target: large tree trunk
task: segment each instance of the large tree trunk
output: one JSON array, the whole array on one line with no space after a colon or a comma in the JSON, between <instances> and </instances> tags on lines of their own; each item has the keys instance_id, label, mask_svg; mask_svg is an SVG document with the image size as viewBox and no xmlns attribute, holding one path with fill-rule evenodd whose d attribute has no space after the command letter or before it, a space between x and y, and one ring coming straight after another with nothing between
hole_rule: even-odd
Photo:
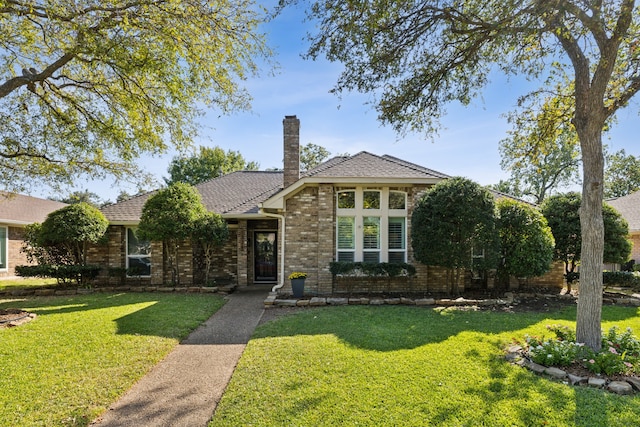
<instances>
[{"instance_id":1,"label":"large tree trunk","mask_svg":"<svg viewBox=\"0 0 640 427\"><path fill-rule=\"evenodd\" d=\"M603 194L603 170L604 160L601 137L602 123L591 116L590 120L576 120L576 128L580 136L583 166L583 178L582 201L580 212L581 232L582 242L579 290L576 333L578 341L597 351L601 349L601 329L602 295L603 286L602 277L604 241L604 228L602 212Z\"/></svg>"}]
</instances>

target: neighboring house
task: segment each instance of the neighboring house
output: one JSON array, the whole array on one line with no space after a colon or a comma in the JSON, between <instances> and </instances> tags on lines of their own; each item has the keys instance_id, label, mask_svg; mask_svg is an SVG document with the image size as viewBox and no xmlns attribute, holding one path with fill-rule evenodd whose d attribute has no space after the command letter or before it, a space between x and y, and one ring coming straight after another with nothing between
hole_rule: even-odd
<instances>
[{"instance_id":1,"label":"neighboring house","mask_svg":"<svg viewBox=\"0 0 640 427\"><path fill-rule=\"evenodd\" d=\"M284 118L284 171L239 171L196 185L208 210L221 214L230 226L230 240L219 250L212 275L220 281L231 281L241 287L256 284L272 284L285 293L291 291L287 276L295 270L308 273L306 289L313 293L328 294L336 292L337 282L329 270L331 261L410 262L417 268L417 275L410 280L399 279L409 290L427 292L446 291L443 269L420 265L413 261L410 240L411 215L414 205L431 186L449 177L445 174L390 156L381 156L363 152L350 156L338 156L301 175L300 168L299 120L293 115ZM134 235L144 204L153 192L102 208L103 212L110 222L108 244L94 246L90 253L90 261L113 268L138 267L144 273L130 280L157 285L170 282L170 274L163 269L164 259L160 242L140 242ZM178 264L181 284L199 283L201 277L197 251L189 242L181 246ZM562 286L562 273L555 273L538 281L541 285ZM471 284L472 278L470 273L461 287Z\"/></svg>"},{"instance_id":2,"label":"neighboring house","mask_svg":"<svg viewBox=\"0 0 640 427\"><path fill-rule=\"evenodd\" d=\"M628 223L629 229L630 239L633 245L630 259L634 259L636 264L640 264L640 191L638 191L628 195L605 201L618 211Z\"/></svg>"},{"instance_id":3,"label":"neighboring house","mask_svg":"<svg viewBox=\"0 0 640 427\"><path fill-rule=\"evenodd\" d=\"M65 203L16 194L0 192L0 277L10 277L15 275L15 266L28 264L26 257L21 251L25 226L37 222L43 222L49 213L67 206Z\"/></svg>"}]
</instances>

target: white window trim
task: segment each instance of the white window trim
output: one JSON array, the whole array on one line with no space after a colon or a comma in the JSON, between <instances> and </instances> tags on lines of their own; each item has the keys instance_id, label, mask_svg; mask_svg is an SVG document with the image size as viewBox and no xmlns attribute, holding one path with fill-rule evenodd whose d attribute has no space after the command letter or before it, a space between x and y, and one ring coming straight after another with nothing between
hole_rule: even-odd
<instances>
[{"instance_id":1,"label":"white window trim","mask_svg":"<svg viewBox=\"0 0 640 427\"><path fill-rule=\"evenodd\" d=\"M0 226L1 229L2 227L5 231L5 237L3 242L0 242L0 245L4 245L4 251L5 259L4 261L5 265L4 267L0 267L0 271L4 272L8 271L9 265L9 230L8 226Z\"/></svg>"},{"instance_id":2,"label":"white window trim","mask_svg":"<svg viewBox=\"0 0 640 427\"><path fill-rule=\"evenodd\" d=\"M407 208L408 196L406 192L397 190L392 190L387 187L377 187L357 186L353 188L343 188L336 191L336 217L355 217L355 241L354 262L363 262L364 252L372 252L379 251L379 258L380 262L389 262L389 238L388 233L389 221L389 217L400 217L404 218L405 247L404 251L398 250L392 250L395 252L404 252L405 263L407 256L407 244L406 240L407 230ZM363 249L363 221L364 217L380 217L380 248L377 250ZM342 209L337 207L337 202L340 192L355 191L355 209ZM380 191L380 209L364 209L363 203L364 199L364 191ZM390 192L404 193L405 199L405 209L389 209L389 196ZM337 246L338 235L338 231L336 226L336 255L339 250Z\"/></svg>"},{"instance_id":3,"label":"white window trim","mask_svg":"<svg viewBox=\"0 0 640 427\"><path fill-rule=\"evenodd\" d=\"M129 267L129 260L132 258L142 259L143 258L147 258L151 259L151 254L145 255L130 255L128 251L129 249L129 230L133 230L135 234L136 227L126 227L125 250L125 254L126 268L128 272ZM137 277L151 277L151 274L147 275L134 276ZM135 277L133 276L129 276L127 272L127 278L128 277Z\"/></svg>"}]
</instances>

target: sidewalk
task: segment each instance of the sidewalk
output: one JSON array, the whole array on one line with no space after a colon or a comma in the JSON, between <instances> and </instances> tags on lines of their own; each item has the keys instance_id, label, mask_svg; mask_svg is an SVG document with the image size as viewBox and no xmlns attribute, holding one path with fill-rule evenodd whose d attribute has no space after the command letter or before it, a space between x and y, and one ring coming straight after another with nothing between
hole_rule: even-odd
<instances>
[{"instance_id":1,"label":"sidewalk","mask_svg":"<svg viewBox=\"0 0 640 427\"><path fill-rule=\"evenodd\" d=\"M205 427L211 419L241 355L264 311L264 301L269 292L267 288L261 287L237 291L229 296L226 304L175 348L170 354L127 392L120 400L116 402L99 418L92 424L100 427L151 426L175 426Z\"/></svg>"}]
</instances>

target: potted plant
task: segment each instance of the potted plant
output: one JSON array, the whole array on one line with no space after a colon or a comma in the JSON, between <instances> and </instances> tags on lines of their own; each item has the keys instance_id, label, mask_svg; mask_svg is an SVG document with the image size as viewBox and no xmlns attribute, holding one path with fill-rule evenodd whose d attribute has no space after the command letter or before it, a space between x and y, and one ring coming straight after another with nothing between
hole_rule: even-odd
<instances>
[{"instance_id":1,"label":"potted plant","mask_svg":"<svg viewBox=\"0 0 640 427\"><path fill-rule=\"evenodd\" d=\"M294 298L302 298L304 293L304 286L307 275L307 273L301 272L292 272L289 276L291 283Z\"/></svg>"}]
</instances>

